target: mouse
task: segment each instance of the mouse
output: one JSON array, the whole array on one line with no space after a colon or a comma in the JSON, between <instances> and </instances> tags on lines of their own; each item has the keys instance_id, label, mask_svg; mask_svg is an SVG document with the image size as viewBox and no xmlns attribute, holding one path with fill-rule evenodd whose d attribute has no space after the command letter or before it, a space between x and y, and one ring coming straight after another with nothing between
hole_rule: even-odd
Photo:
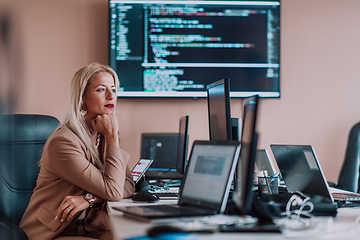
<instances>
[{"instance_id":1,"label":"mouse","mask_svg":"<svg viewBox=\"0 0 360 240\"><path fill-rule=\"evenodd\" d=\"M155 226L148 229L147 232L148 236L152 238L157 236L161 234L170 233L185 233L187 232L177 227L168 225L157 225L159 226Z\"/></svg>"},{"instance_id":2,"label":"mouse","mask_svg":"<svg viewBox=\"0 0 360 240\"><path fill-rule=\"evenodd\" d=\"M134 194L134 196L132 198L133 201L136 202L145 202L152 203L157 202L161 199L159 197L154 194L149 192L146 190L142 190Z\"/></svg>"}]
</instances>

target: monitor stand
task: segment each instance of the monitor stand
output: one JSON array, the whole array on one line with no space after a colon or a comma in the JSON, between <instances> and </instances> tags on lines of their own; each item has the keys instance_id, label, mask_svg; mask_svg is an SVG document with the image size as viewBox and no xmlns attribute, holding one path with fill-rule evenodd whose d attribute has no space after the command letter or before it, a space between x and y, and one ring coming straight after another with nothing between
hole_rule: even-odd
<instances>
[{"instance_id":1,"label":"monitor stand","mask_svg":"<svg viewBox=\"0 0 360 240\"><path fill-rule=\"evenodd\" d=\"M270 214L268 210L263 204L257 197L255 195L252 204L251 215L258 218L258 222L253 224L233 225L224 225L220 226L220 232L264 232L277 233L281 233L280 228L281 227L276 226L272 219Z\"/></svg>"}]
</instances>

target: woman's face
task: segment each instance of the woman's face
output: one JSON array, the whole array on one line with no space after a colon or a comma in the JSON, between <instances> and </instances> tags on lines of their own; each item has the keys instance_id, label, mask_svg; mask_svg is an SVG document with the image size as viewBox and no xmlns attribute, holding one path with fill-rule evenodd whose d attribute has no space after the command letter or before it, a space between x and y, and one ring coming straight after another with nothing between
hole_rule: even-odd
<instances>
[{"instance_id":1,"label":"woman's face","mask_svg":"<svg viewBox=\"0 0 360 240\"><path fill-rule=\"evenodd\" d=\"M90 83L83 97L82 107L87 113L84 117L89 120L94 119L97 115L106 114L110 114L114 113L116 100L116 91L113 77L109 73L105 72L100 72L93 75Z\"/></svg>"}]
</instances>

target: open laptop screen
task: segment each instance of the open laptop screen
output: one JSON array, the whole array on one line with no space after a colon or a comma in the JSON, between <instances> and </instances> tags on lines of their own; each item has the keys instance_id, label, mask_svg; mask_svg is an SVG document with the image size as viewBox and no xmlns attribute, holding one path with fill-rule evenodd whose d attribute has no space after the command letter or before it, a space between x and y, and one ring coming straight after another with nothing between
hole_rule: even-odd
<instances>
[{"instance_id":1,"label":"open laptop screen","mask_svg":"<svg viewBox=\"0 0 360 240\"><path fill-rule=\"evenodd\" d=\"M224 198L227 198L228 191L230 187L239 153L239 142L221 142L213 141L200 143L195 141L193 147L190 158L185 180L183 184L181 196L179 203L188 201L191 205L197 202L202 202L203 204L216 205L221 204Z\"/></svg>"}]
</instances>

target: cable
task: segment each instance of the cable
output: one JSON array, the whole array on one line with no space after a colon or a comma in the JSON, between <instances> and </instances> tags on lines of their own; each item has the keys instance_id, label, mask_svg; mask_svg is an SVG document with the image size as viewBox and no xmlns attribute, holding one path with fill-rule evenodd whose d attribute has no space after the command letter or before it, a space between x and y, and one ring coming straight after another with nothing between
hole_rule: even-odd
<instances>
[{"instance_id":1,"label":"cable","mask_svg":"<svg viewBox=\"0 0 360 240\"><path fill-rule=\"evenodd\" d=\"M295 230L301 230L306 229L310 227L310 221L312 217L311 213L314 209L314 204L309 201L310 197L305 196L305 199L303 199L299 196L295 194L291 196L286 205L285 212L281 213L281 215L287 217L284 219L278 219L277 224L283 225L285 228ZM294 207L299 206L299 208L297 209L291 210L291 208L296 208ZM307 218L303 218L303 216L305 217Z\"/></svg>"},{"instance_id":2,"label":"cable","mask_svg":"<svg viewBox=\"0 0 360 240\"><path fill-rule=\"evenodd\" d=\"M286 238L294 239L298 238L305 239L303 238L316 239L342 239L344 238L343 234L346 233L348 234L352 231L358 231L351 234L353 236L357 237L360 232L359 223L360 225L360 216L358 216L352 224L345 223L339 222L334 222L332 217L329 217L325 222L323 217L321 218L312 217L311 212L313 211L314 207L313 203L309 202L310 198L306 197L303 199L297 195L293 195L287 203L286 207L286 211L281 214L286 217L278 220L276 223L281 225L284 227L282 232ZM294 210L290 209L295 206L299 206L299 208ZM307 216L305 218L301 216Z\"/></svg>"}]
</instances>

